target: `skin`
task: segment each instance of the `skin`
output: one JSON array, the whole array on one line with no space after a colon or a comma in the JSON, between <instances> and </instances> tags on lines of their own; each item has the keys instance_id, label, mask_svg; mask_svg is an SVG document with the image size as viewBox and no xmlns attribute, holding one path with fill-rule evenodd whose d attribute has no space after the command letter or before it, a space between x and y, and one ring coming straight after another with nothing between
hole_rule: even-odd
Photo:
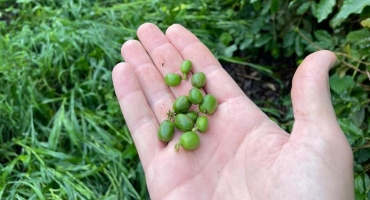
<instances>
[{"instance_id":1,"label":"skin","mask_svg":"<svg viewBox=\"0 0 370 200\"><path fill-rule=\"evenodd\" d=\"M125 62L117 65L113 71L113 80L116 94L126 121L138 151L146 177L147 185L151 199L275 199L324 199L349 200L354 199L353 168L353 157L351 148L337 122L331 102L328 84L328 71L337 59L330 51L319 51L307 56L294 75L291 93L295 120L292 133L288 134L266 116L243 92L222 67L209 50L190 32L180 25L172 25L163 33L154 24L146 23L139 27L137 34L140 41L130 40L123 45L121 52ZM203 71L207 77L207 83L204 88L205 93L213 94L220 103L215 114L209 116L209 129L206 134L201 135L201 144L196 151L173 151L180 135L177 131L174 138L168 145L158 140L156 133L161 121L167 118L166 112L170 109L175 98L188 92L192 88L188 80L175 88L168 88L163 81L163 75L177 70L184 58L193 61L193 71Z\"/></svg>"}]
</instances>

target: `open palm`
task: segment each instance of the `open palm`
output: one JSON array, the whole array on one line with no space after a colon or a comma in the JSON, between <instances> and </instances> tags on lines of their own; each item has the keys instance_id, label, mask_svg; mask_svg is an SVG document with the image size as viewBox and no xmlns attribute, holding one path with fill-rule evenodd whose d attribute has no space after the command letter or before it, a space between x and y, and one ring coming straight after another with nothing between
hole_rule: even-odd
<instances>
[{"instance_id":1,"label":"open palm","mask_svg":"<svg viewBox=\"0 0 370 200\"><path fill-rule=\"evenodd\" d=\"M125 62L117 65L113 71L113 78L116 94L135 143L144 169L149 192L152 199L346 199L354 199L351 149L337 122L331 103L328 85L328 72L336 57L330 51L322 51L309 55L297 70L293 81L292 96L295 121L292 133L288 134L266 116L243 92L226 72L208 49L190 32L180 25L173 25L163 34L154 24L145 23L137 30L140 42L133 40L127 41L121 49ZM179 72L179 67L184 59L192 60L193 64L193 72L202 71L207 75L207 82L204 88L205 93L213 94L220 103L215 113L209 116L210 128L206 133L200 134L201 146L194 151L175 151L174 147L181 133L177 131L173 140L167 144L160 141L157 137L157 132L160 122L167 118L167 111L171 109L175 98L186 93L192 88L188 80L177 87L167 87L162 79L168 72Z\"/></svg>"}]
</instances>

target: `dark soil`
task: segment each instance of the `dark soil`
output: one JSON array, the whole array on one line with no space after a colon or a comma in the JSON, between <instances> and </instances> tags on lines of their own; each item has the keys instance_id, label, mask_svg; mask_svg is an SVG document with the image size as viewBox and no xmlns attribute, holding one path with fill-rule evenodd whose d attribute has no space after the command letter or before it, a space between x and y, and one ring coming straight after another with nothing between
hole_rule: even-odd
<instances>
[{"instance_id":1,"label":"dark soil","mask_svg":"<svg viewBox=\"0 0 370 200\"><path fill-rule=\"evenodd\" d=\"M222 63L223 67L231 76L248 97L270 117L272 117L280 126L282 128L288 132L291 131L293 122L292 107L290 99L290 92L294 73L297 67L293 64L277 68L273 72L278 75L274 78L264 74L259 71L247 66L240 65L229 63Z\"/></svg>"},{"instance_id":2,"label":"dark soil","mask_svg":"<svg viewBox=\"0 0 370 200\"><path fill-rule=\"evenodd\" d=\"M276 73L280 80L282 84L280 84L275 80L271 77L260 72L250 67L231 63L222 63L224 68L231 76L236 82L239 86L250 99L255 102L277 102L290 93L291 86L292 80L296 67L292 64L288 66L284 67L280 67L278 70L274 70L274 73ZM285 108L279 108L284 109Z\"/></svg>"}]
</instances>

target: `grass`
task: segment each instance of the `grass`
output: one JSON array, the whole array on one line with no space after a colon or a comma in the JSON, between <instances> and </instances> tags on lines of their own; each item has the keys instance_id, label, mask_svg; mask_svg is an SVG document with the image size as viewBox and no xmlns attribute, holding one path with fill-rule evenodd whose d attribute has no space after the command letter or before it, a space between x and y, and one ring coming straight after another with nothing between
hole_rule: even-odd
<instances>
[{"instance_id":1,"label":"grass","mask_svg":"<svg viewBox=\"0 0 370 200\"><path fill-rule=\"evenodd\" d=\"M255 12L236 12L246 5L246 1L229 1L216 2L208 0L196 1L187 0L180 3L168 0L151 1L147 0L125 0L121 2L113 0L67 0L63 1L45 0L0 0L0 193L0 199L148 199L144 175L136 150L114 94L111 77L111 69L122 60L119 52L123 41L136 38L136 30L143 22L153 22L163 30L173 23L179 23L187 27L194 33L222 60L245 65L256 69L280 82L269 67L249 62L248 58L265 53L263 47L270 39L262 34L270 35L264 26L254 23ZM339 94L334 97L336 105L348 106L352 101L348 95L342 98ZM278 118L283 114L274 108L264 107L263 110ZM237 51L245 50L252 55L239 58L231 58ZM288 42L283 45L291 55L294 50L294 43ZM292 125L292 117L282 119L288 125ZM363 159L356 167L366 166L367 159ZM364 96L360 101L368 105L370 99ZM360 178L365 180L367 176L364 169L358 169L363 172ZM254 43L249 39L253 34L259 36ZM356 144L363 152L362 146L368 143L364 142ZM355 133L363 132L364 126L355 131L351 127ZM337 115L343 114L348 112L343 108ZM280 100L290 106L285 97ZM252 17L245 20L243 18L249 13ZM264 8L262 13L268 13L269 8ZM303 51L296 44L296 50ZM300 56L292 56L299 61Z\"/></svg>"},{"instance_id":2,"label":"grass","mask_svg":"<svg viewBox=\"0 0 370 200\"><path fill-rule=\"evenodd\" d=\"M200 5L189 2L180 6L170 2L138 1L126 1L119 3L112 1L91 1L85 0L53 1L49 0L29 1L1 1L2 14L0 48L1 55L0 72L0 133L0 167L1 171L0 184L0 199L143 199L148 198L143 171L135 148L114 94L111 78L111 71L114 65L122 60L119 53L123 41L135 38L137 26L147 21L157 22L162 29L175 22L180 10L173 13L167 7L187 6L190 11ZM200 20L198 16L187 15L188 22ZM207 36L204 30L193 26L196 33ZM143 16L135 10L139 7L149 12ZM201 20L213 20L211 15ZM196 8L196 12L206 8ZM211 41L212 37L203 39ZM166 18L167 22L159 22Z\"/></svg>"},{"instance_id":3,"label":"grass","mask_svg":"<svg viewBox=\"0 0 370 200\"><path fill-rule=\"evenodd\" d=\"M0 166L1 170L0 199L136 199L147 196L144 177L134 146L114 95L111 79L111 69L120 60L119 49L124 40L134 37L135 29L126 28L106 8L101 9L94 3L80 1L76 3L66 2L60 5L54 5L54 0L34 3L14 4L13 11L6 13L11 21L2 23L6 26L2 31L1 48L1 67L0 126L1 133L0 142Z\"/></svg>"}]
</instances>

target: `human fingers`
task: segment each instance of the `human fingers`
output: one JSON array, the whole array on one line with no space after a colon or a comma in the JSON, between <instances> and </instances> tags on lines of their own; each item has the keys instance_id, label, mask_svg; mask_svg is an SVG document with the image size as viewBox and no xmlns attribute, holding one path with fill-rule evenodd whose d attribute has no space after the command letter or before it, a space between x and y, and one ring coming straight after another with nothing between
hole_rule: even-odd
<instances>
[{"instance_id":1,"label":"human fingers","mask_svg":"<svg viewBox=\"0 0 370 200\"><path fill-rule=\"evenodd\" d=\"M204 87L206 93L212 94L218 99L219 103L218 111L212 117L222 119L210 127L214 128L215 134L203 136L202 141L210 142L217 138L221 141L226 141L224 137L228 137L229 144L232 144L229 137L232 133L235 140L239 140L247 134L250 136L256 136L256 138L270 134L279 134L284 136L288 135L274 123L248 98L231 77L224 69L212 53L196 36L181 25L176 24L169 27L166 32L167 38L185 60L186 59L193 61L193 66L194 72L201 71L205 73L207 78L207 81ZM266 131L264 132L256 131L257 127L269 127L269 129L275 131ZM235 123L240 120L243 123ZM230 130L230 134L226 133Z\"/></svg>"},{"instance_id":2,"label":"human fingers","mask_svg":"<svg viewBox=\"0 0 370 200\"><path fill-rule=\"evenodd\" d=\"M343 134L337 122L336 116L331 102L331 98L328 79L329 70L336 61L335 55L329 51L323 50L311 54L305 58L301 65L298 68L293 78L293 84L291 93L295 120L293 131L298 136L305 136L318 138L329 137L339 137L344 138ZM319 127L322 131L314 131L311 129ZM326 134L322 134L323 130ZM294 131L295 130L301 130L299 131Z\"/></svg>"},{"instance_id":3,"label":"human fingers","mask_svg":"<svg viewBox=\"0 0 370 200\"><path fill-rule=\"evenodd\" d=\"M207 77L207 82L203 89L208 93L214 94L218 99L221 104L229 99L237 97L245 96L244 92L240 88L227 72L223 69L221 65L211 52L196 36L181 25L176 24L169 27L166 32L166 35L168 39L184 59L190 59L193 63L193 72L201 71L205 73ZM249 105L255 107L253 102L249 101Z\"/></svg>"},{"instance_id":4,"label":"human fingers","mask_svg":"<svg viewBox=\"0 0 370 200\"><path fill-rule=\"evenodd\" d=\"M307 56L297 70L293 78L292 96L293 112L295 120L290 138L288 144L295 147L297 154L302 153L301 157L313 164L313 169L319 169L319 173L331 178L328 179L329 183L335 187L332 188L341 188L340 190L346 193L341 195L347 199L353 199L351 188L353 188L353 154L350 146L337 121L336 116L331 101L329 82L329 71L336 60L335 55L329 51L323 50L311 54Z\"/></svg>"},{"instance_id":5,"label":"human fingers","mask_svg":"<svg viewBox=\"0 0 370 200\"><path fill-rule=\"evenodd\" d=\"M133 70L132 75L135 74L139 83L143 93L158 122L159 123L167 118L167 113L171 108L174 98L173 94L165 84L163 80L162 76L158 70L154 65L151 59L145 50L141 43L135 40L131 40L124 43L121 49L122 55L126 62L132 66ZM137 109L141 109L138 106Z\"/></svg>"},{"instance_id":6,"label":"human fingers","mask_svg":"<svg viewBox=\"0 0 370 200\"><path fill-rule=\"evenodd\" d=\"M157 139L156 133L159 125L150 107L139 83L134 72L134 70L128 63L121 63L116 65L112 72L112 75L115 92L119 102L123 115L131 133L144 168L145 169L153 158L156 152L165 146L164 144Z\"/></svg>"},{"instance_id":7,"label":"human fingers","mask_svg":"<svg viewBox=\"0 0 370 200\"><path fill-rule=\"evenodd\" d=\"M156 25L149 23L145 23L138 28L137 34L140 41L143 45L145 49L149 54L152 61L163 78L167 73L180 73L180 66L184 60L160 29ZM187 94L191 88L191 85L189 81L183 81L180 85L175 87L170 88L175 98L181 95Z\"/></svg>"}]
</instances>

